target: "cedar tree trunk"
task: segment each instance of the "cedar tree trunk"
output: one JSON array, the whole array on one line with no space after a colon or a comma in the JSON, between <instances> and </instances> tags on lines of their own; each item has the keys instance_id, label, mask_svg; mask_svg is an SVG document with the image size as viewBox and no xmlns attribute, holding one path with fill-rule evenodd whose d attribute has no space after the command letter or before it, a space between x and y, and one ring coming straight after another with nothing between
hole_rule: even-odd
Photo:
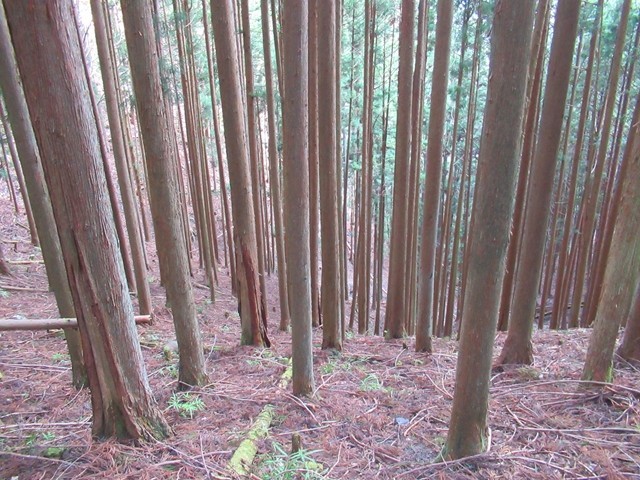
<instances>
[{"instance_id":1,"label":"cedar tree trunk","mask_svg":"<svg viewBox=\"0 0 640 480\"><path fill-rule=\"evenodd\" d=\"M0 87L3 93L10 122L13 132L33 212L50 288L54 294L60 317L73 317L75 313L57 230L37 145L14 57L13 49L4 10L0 7ZM82 355L81 341L77 329L64 329L65 335L69 351L72 368L72 383L77 388L87 387L87 376Z\"/></svg>"},{"instance_id":2,"label":"cedar tree trunk","mask_svg":"<svg viewBox=\"0 0 640 480\"><path fill-rule=\"evenodd\" d=\"M82 68L79 40L74 27L72 3L67 1L5 0L6 12L33 126L42 156L43 166L48 185L82 341L91 392L93 416L93 434L98 437L141 438L161 438L170 434L170 429L156 405L148 383L135 325L133 307L130 300L105 183L106 179L101 163L96 127L89 102L88 88Z\"/></svg>"},{"instance_id":3,"label":"cedar tree trunk","mask_svg":"<svg viewBox=\"0 0 640 480\"><path fill-rule=\"evenodd\" d=\"M308 67L308 48L307 7L305 3L294 0L285 0L283 14L283 77L286 94L283 104L284 138L284 204L285 252L287 264L287 275L292 333L292 346L293 392L297 395L304 395L312 393L314 386L312 344L312 312L310 274L308 151L307 109L308 85L306 72Z\"/></svg>"},{"instance_id":4,"label":"cedar tree trunk","mask_svg":"<svg viewBox=\"0 0 640 480\"><path fill-rule=\"evenodd\" d=\"M247 144L246 113L243 108L234 12L234 0L217 0L212 3L212 14L223 115L230 183L233 187L231 190L239 306L242 329L241 343L245 345L270 346L266 326L265 300L261 294L258 273L256 228L254 218L253 196Z\"/></svg>"},{"instance_id":5,"label":"cedar tree trunk","mask_svg":"<svg viewBox=\"0 0 640 480\"><path fill-rule=\"evenodd\" d=\"M449 432L442 456L449 459L456 459L480 453L487 449L487 414L492 353L511 221L520 143L534 4L534 0L498 0L495 9L492 32L490 71L477 177L473 231L470 241L468 275L461 329L455 389Z\"/></svg>"},{"instance_id":6,"label":"cedar tree trunk","mask_svg":"<svg viewBox=\"0 0 640 480\"><path fill-rule=\"evenodd\" d=\"M204 365L204 356L191 284L186 242L183 233L182 209L179 195L175 149L171 139L160 77L159 62L152 16L151 0L122 0L121 5L132 78L143 141L148 174L151 210L155 233L156 245L159 255L161 275L164 280L168 299L172 312L179 352L179 383L181 387L203 385L208 381Z\"/></svg>"},{"instance_id":7,"label":"cedar tree trunk","mask_svg":"<svg viewBox=\"0 0 640 480\"><path fill-rule=\"evenodd\" d=\"M579 0L559 0L555 18L554 30L547 76L544 102L540 121L539 140L532 163L525 209L523 232L519 265L517 269L514 296L510 312L508 334L498 362L502 364L531 364L533 360L531 340L544 255L545 240L549 218L559 146L566 100L571 73L580 7ZM544 316L544 304L540 314Z\"/></svg>"}]
</instances>

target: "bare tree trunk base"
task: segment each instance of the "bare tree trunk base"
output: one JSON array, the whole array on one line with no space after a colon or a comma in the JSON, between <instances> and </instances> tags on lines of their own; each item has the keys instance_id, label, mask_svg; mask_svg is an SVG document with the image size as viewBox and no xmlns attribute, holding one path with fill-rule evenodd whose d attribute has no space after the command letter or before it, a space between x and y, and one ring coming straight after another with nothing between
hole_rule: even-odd
<instances>
[{"instance_id":1,"label":"bare tree trunk base","mask_svg":"<svg viewBox=\"0 0 640 480\"><path fill-rule=\"evenodd\" d=\"M532 344L530 340L528 341L526 345L522 345L515 341L510 341L509 337L507 337L503 348L494 366L511 365L532 365L534 361Z\"/></svg>"},{"instance_id":2,"label":"bare tree trunk base","mask_svg":"<svg viewBox=\"0 0 640 480\"><path fill-rule=\"evenodd\" d=\"M248 317L250 321L249 329L243 328L243 334L241 340L241 345L249 345L270 347L270 341L267 335L267 324L265 299L262 297L259 285L256 281L257 275L254 263L249 249L247 245L243 244L241 240L238 240L237 245L241 252L243 269L238 269L240 274L245 273L245 279L247 287L248 302L245 307L250 309ZM241 303L239 303L239 312L242 319L246 319L240 311Z\"/></svg>"},{"instance_id":3,"label":"bare tree trunk base","mask_svg":"<svg viewBox=\"0 0 640 480\"><path fill-rule=\"evenodd\" d=\"M617 355L621 358L631 363L640 364L640 338L637 338L632 345L625 346L623 343L617 351Z\"/></svg>"}]
</instances>

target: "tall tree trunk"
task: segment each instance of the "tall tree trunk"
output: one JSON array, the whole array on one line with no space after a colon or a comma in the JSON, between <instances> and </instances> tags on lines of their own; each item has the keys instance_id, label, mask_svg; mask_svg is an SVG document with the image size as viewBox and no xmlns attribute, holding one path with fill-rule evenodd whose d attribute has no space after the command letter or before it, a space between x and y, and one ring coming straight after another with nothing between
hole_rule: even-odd
<instances>
[{"instance_id":1,"label":"tall tree trunk","mask_svg":"<svg viewBox=\"0 0 640 480\"><path fill-rule=\"evenodd\" d=\"M263 302L266 302L265 250L265 237L264 232L267 228L262 221L260 204L261 186L257 142L256 110L255 106L256 96L254 90L253 63L252 59L248 0L241 0L241 32L243 40L246 91L247 123L247 137L249 148L249 156L253 196L252 195L255 228L256 234L256 244L258 259L258 276ZM263 315L266 323L268 309L263 308Z\"/></svg>"},{"instance_id":2,"label":"tall tree trunk","mask_svg":"<svg viewBox=\"0 0 640 480\"><path fill-rule=\"evenodd\" d=\"M574 104L580 67L580 61L582 50L582 33L580 33L576 55L576 60L577 64L574 69L571 84L571 92L568 104L569 108L565 121L563 147L559 153L561 164L560 170L556 184L556 189L554 198L552 202L553 213L550 226L551 232L549 236L547 256L543 265L546 270L541 280L542 284L542 292L540 304L540 313L538 316L538 328L543 330L547 312L546 307L548 299L551 294L551 290L556 270L557 234L559 223L560 211L563 201L562 196L564 192L566 183L565 174L568 162L567 157L568 145L573 118Z\"/></svg>"},{"instance_id":3,"label":"tall tree trunk","mask_svg":"<svg viewBox=\"0 0 640 480\"><path fill-rule=\"evenodd\" d=\"M14 211L16 215L20 213L20 209L18 203L17 197L13 183L10 173L6 150L5 151L4 145L0 145L0 150L2 153L2 162L0 162L0 167L2 167L6 173L5 179L7 184L7 187L9 191L10 197L14 207Z\"/></svg>"},{"instance_id":4,"label":"tall tree trunk","mask_svg":"<svg viewBox=\"0 0 640 480\"><path fill-rule=\"evenodd\" d=\"M190 278L188 258L183 228L182 212L178 198L178 184L175 160L175 146L171 142L160 76L155 33L152 22L151 4L147 1L135 0L122 0L121 4L133 83L137 103L149 177L152 215L161 270L173 316L177 341L180 353L179 382L182 387L201 385L208 381L205 369L202 343L197 318Z\"/></svg>"},{"instance_id":5,"label":"tall tree trunk","mask_svg":"<svg viewBox=\"0 0 640 480\"><path fill-rule=\"evenodd\" d=\"M368 193L370 165L372 158L369 154L371 147L371 138L370 131L371 127L372 105L370 101L370 76L372 72L370 65L370 54L373 50L371 43L372 17L372 5L370 0L364 0L364 29L363 68L361 121L362 139L360 146L360 183L359 196L353 200L357 204L358 212L355 221L357 225L357 237L355 255L353 264L354 276L354 286L350 324L349 328L353 327L352 321L357 311L358 323L358 333L365 333L365 321L368 314L368 303L365 298L367 286L369 282L368 273L365 269L366 257L365 245L371 225L367 223L367 212L370 207Z\"/></svg>"},{"instance_id":6,"label":"tall tree trunk","mask_svg":"<svg viewBox=\"0 0 640 480\"><path fill-rule=\"evenodd\" d=\"M557 9L541 119L539 139L532 165L523 229L520 263L516 279L513 302L509 320L508 334L498 364L529 364L533 362L531 339L543 262L545 238L549 221L552 194L565 106L571 72L580 8L580 2L576 0L559 0Z\"/></svg>"},{"instance_id":7,"label":"tall tree trunk","mask_svg":"<svg viewBox=\"0 0 640 480\"><path fill-rule=\"evenodd\" d=\"M29 227L29 231L32 245L40 247L37 230L31 205L18 153L17 152L12 131L5 115L5 111L2 100L0 103L0 119L5 134L6 140L19 187ZM7 172L8 175L8 167Z\"/></svg>"},{"instance_id":8,"label":"tall tree trunk","mask_svg":"<svg viewBox=\"0 0 640 480\"><path fill-rule=\"evenodd\" d=\"M286 243L287 275L292 321L292 336L293 394L298 395L312 394L314 387L312 344L311 311L312 307L309 265L310 261L309 240L309 211L308 152L308 130L306 105L308 98L308 82L307 78L308 66L308 15L306 3L293 0L285 0L283 24L283 50L284 60L283 64L284 82L286 93L283 104L284 138L284 195Z\"/></svg>"},{"instance_id":9,"label":"tall tree trunk","mask_svg":"<svg viewBox=\"0 0 640 480\"><path fill-rule=\"evenodd\" d=\"M437 14L436 39L431 95L427 157L427 168L425 186L421 249L419 306L418 323L416 330L416 351L431 352L431 330L433 319L433 305L436 242L438 228L437 221L440 208L440 190L442 175L442 148L444 133L449 66L453 4L452 0L439 0Z\"/></svg>"},{"instance_id":10,"label":"tall tree trunk","mask_svg":"<svg viewBox=\"0 0 640 480\"><path fill-rule=\"evenodd\" d=\"M450 154L446 195L443 217L444 228L441 236L440 249L444 243L443 256L437 268L441 269L440 284L433 287L438 289L439 293L437 297L440 301L438 319L439 323L442 327L444 337L450 337L452 333L452 316L446 315L454 301L454 290L452 295L447 294L448 285L453 281L455 257L451 257L451 274L447 278L450 245L455 243L460 239L456 236L460 230L452 231L453 213L453 202L455 195L455 171L456 155L458 147L458 135L463 74L464 70L465 53L468 45L468 25L472 10L469 2L466 2L464 11L461 37L461 51L458 69L453 117L451 154ZM466 164L463 162L462 170L460 176L461 184L463 184ZM462 189L458 189L459 193L457 205L461 207ZM460 211L456 216L456 223L459 227ZM472 79L470 85L474 88ZM456 249L454 244L451 249Z\"/></svg>"},{"instance_id":11,"label":"tall tree trunk","mask_svg":"<svg viewBox=\"0 0 640 480\"><path fill-rule=\"evenodd\" d=\"M361 193L359 201L360 210L358 232L359 232L354 269L358 276L358 290L353 292L355 301L353 305L357 307L358 315L358 332L363 335L368 330L369 314L371 251L371 199L373 159L372 146L373 138L372 134L374 65L375 8L371 1L365 0L365 32L363 93L362 126L363 131L361 149L362 154L361 185Z\"/></svg>"},{"instance_id":12,"label":"tall tree trunk","mask_svg":"<svg viewBox=\"0 0 640 480\"><path fill-rule=\"evenodd\" d=\"M238 279L238 296L242 330L241 344L245 345L270 346L267 333L265 300L261 294L258 271L258 258L252 187L248 153L245 142L247 136L241 89L237 44L235 40L235 30L233 0L220 0L211 4L219 76L230 183L235 187L231 190L237 275Z\"/></svg>"},{"instance_id":13,"label":"tall tree trunk","mask_svg":"<svg viewBox=\"0 0 640 480\"><path fill-rule=\"evenodd\" d=\"M386 222L386 203L385 199L386 191L386 163L388 132L390 101L390 87L392 80L393 51L395 26L392 27L390 55L390 63L388 71L387 89L384 88L384 67L383 70L383 91L386 91L386 106L383 112L381 150L380 185L378 195L378 210L379 233L377 237L377 243L376 254L378 266L378 274L376 298L376 306L374 330L374 335L380 335L381 305L383 292L384 254Z\"/></svg>"},{"instance_id":14,"label":"tall tree trunk","mask_svg":"<svg viewBox=\"0 0 640 480\"><path fill-rule=\"evenodd\" d=\"M595 56L597 48L600 29L600 21L603 5L603 0L599 0L591 36L583 90L582 94L581 107L576 135L568 190L567 194L568 198L564 221L564 230L559 252L556 283L550 325L552 329L558 328L566 317L563 299L568 296L570 274L567 273L572 269L572 262L568 262L570 235L575 230L572 226L574 221L574 211L579 169L587 117L589 110L592 78Z\"/></svg>"},{"instance_id":15,"label":"tall tree trunk","mask_svg":"<svg viewBox=\"0 0 640 480\"><path fill-rule=\"evenodd\" d=\"M617 351L617 355L628 361L640 362L640 282L638 282L628 318L626 322L626 326L621 344Z\"/></svg>"},{"instance_id":16,"label":"tall tree trunk","mask_svg":"<svg viewBox=\"0 0 640 480\"><path fill-rule=\"evenodd\" d=\"M622 321L627 319L640 275L640 238L637 233L640 228L640 145L640 122L638 122L640 107L640 95L638 95L634 118L635 122L630 129L623 160L624 164L620 177L620 187L612 201L615 206L611 221L615 222L615 228L612 235L610 252L607 259L602 289L597 304L595 321L588 348L586 360L581 379L605 382L611 381L613 376L613 353L619 327Z\"/></svg>"},{"instance_id":17,"label":"tall tree trunk","mask_svg":"<svg viewBox=\"0 0 640 480\"><path fill-rule=\"evenodd\" d=\"M464 307L464 302L468 275L469 245L470 241L472 213L471 196L471 180L473 173L472 158L474 147L474 136L473 132L475 126L479 86L478 77L474 85L475 90L474 94L470 96L470 105L467 132L465 140L465 156L464 161L468 163L467 180L467 186L464 193L464 221L463 219L464 231L463 242L464 246L461 263L460 286L460 290L456 312L456 318L458 321L458 339L460 334L462 314ZM479 63L479 58L482 54L483 40L481 33L476 32L476 43L474 46L474 60ZM479 4L477 10L477 24L476 29L482 31L483 25L483 14Z\"/></svg>"},{"instance_id":18,"label":"tall tree trunk","mask_svg":"<svg viewBox=\"0 0 640 480\"><path fill-rule=\"evenodd\" d=\"M426 55L428 39L428 1L420 0L418 8L417 44L413 75L411 113L411 142L409 166L408 203L405 272L406 283L405 288L405 327L409 336L414 334L416 323L418 296L418 242L420 183L420 169L422 150L422 126L426 69Z\"/></svg>"},{"instance_id":19,"label":"tall tree trunk","mask_svg":"<svg viewBox=\"0 0 640 480\"><path fill-rule=\"evenodd\" d=\"M319 265L318 248L320 240L319 229L319 170L318 119L318 4L319 0L311 0L309 4L308 17L308 93L309 97L308 101L309 141L308 147L309 151L309 179L310 185L309 189L310 201L310 252L312 315L312 325L317 327L321 324L320 295L320 286L318 280Z\"/></svg>"},{"instance_id":20,"label":"tall tree trunk","mask_svg":"<svg viewBox=\"0 0 640 480\"><path fill-rule=\"evenodd\" d=\"M582 248L577 267L576 282L574 289L570 324L577 324L581 313L579 306L581 303L586 279L585 275L591 255L591 249L598 203L600 192L605 160L607 154L612 124L612 120L619 77L621 61L625 43L627 27L631 4L631 0L624 0L622 7L619 24L616 35L616 41L612 58L605 104L601 122L602 128L595 164L589 180L589 186L585 188L586 203L584 212L585 220L580 238Z\"/></svg>"},{"instance_id":21,"label":"tall tree trunk","mask_svg":"<svg viewBox=\"0 0 640 480\"><path fill-rule=\"evenodd\" d=\"M338 186L337 171L338 156L336 149L336 85L335 81L336 55L336 39L335 35L336 21L335 14L336 0L323 0L323 7L318 12L318 31L323 33L322 39L318 38L318 96L324 100L318 106L319 142L325 146L319 151L321 216L322 238L321 308L323 317L323 337L322 348L342 349L342 323L340 262L337 193Z\"/></svg>"},{"instance_id":22,"label":"tall tree trunk","mask_svg":"<svg viewBox=\"0 0 640 480\"><path fill-rule=\"evenodd\" d=\"M341 119L342 105L341 85L342 81L342 70L341 66L342 50L341 45L343 16L344 18L343 0L336 0L335 17L335 38L336 46L335 51L336 65L334 81L336 90L335 101L336 105L335 138L336 159L337 163L336 168L338 227L338 235L339 239L338 243L339 269L338 278L340 282L339 289L340 298L339 303L341 320L341 332L342 342L344 342L346 334L346 327L344 319L346 315L346 301L348 294L348 285L346 255L346 233L342 219L344 215L342 208L342 192L341 188L343 163L342 162L342 123Z\"/></svg>"},{"instance_id":23,"label":"tall tree trunk","mask_svg":"<svg viewBox=\"0 0 640 480\"><path fill-rule=\"evenodd\" d=\"M113 69L108 48L108 42L102 2L98 0L91 0L91 6L101 71L114 155L125 218L133 262L140 314L145 315L151 313L151 300L143 251L143 242L136 215L135 206L125 152L124 139L121 127L119 109Z\"/></svg>"},{"instance_id":24,"label":"tall tree trunk","mask_svg":"<svg viewBox=\"0 0 640 480\"><path fill-rule=\"evenodd\" d=\"M522 154L519 170L511 235L507 255L505 276L503 282L498 329L502 331L507 329L517 271L518 261L521 251L520 247L526 206L526 198L532 159L535 148L535 143L544 68L549 17L549 0L539 1L533 36L532 57L529 64L530 77L527 89L528 105L526 109Z\"/></svg>"},{"instance_id":25,"label":"tall tree trunk","mask_svg":"<svg viewBox=\"0 0 640 480\"><path fill-rule=\"evenodd\" d=\"M80 46L73 24L73 5L69 2L26 2L9 0L4 3L35 133L38 139L54 213L59 229L62 249L83 344L92 397L93 433L96 437L116 436L122 438L161 438L170 434L170 429L156 405L148 383L133 317L133 309L128 292L107 193L94 122L88 100L88 90L81 64Z\"/></svg>"},{"instance_id":26,"label":"tall tree trunk","mask_svg":"<svg viewBox=\"0 0 640 480\"><path fill-rule=\"evenodd\" d=\"M607 180L607 189L604 198L600 216L600 233L602 240L596 247L596 255L592 263L593 264L590 275L591 283L587 298L584 321L585 325L591 325L595 319L596 307L596 302L599 297L602 287L602 281L606 266L606 260L609 254L610 244L614 226L612 220L611 210L618 207L611 202L613 195L614 185L616 185L618 160L623 134L623 127L630 94L630 82L634 75L637 53L640 40L640 21L636 26L636 31L632 50L628 54L627 74L623 85L618 114L617 130L612 154L610 155L611 163Z\"/></svg>"},{"instance_id":27,"label":"tall tree trunk","mask_svg":"<svg viewBox=\"0 0 640 480\"><path fill-rule=\"evenodd\" d=\"M187 201L184 183L183 169L178 167L182 164L178 153L176 128L175 124L177 120L182 147L184 162L189 164L188 146L182 120L183 116L180 102L176 103L177 119L175 117L173 105L170 101L170 94L165 94L164 98L165 108L168 113L169 139L177 159L175 168L178 180L178 197L182 206L182 230L187 248L187 256L190 274L192 269L191 262L191 229L188 221L183 220L189 218L186 205ZM160 72L162 85L171 85L174 98L178 98L178 86L176 69L162 68ZM153 24L156 29L156 51L159 58L163 57L163 47L159 34L160 28L159 21ZM163 23L166 30L168 25L165 4L161 3L163 18ZM140 118L138 118L138 137L142 146L143 133ZM159 17L158 2L154 0L152 16ZM168 41L169 65L174 65L171 45ZM148 168L145 160L145 175L148 189L150 184ZM160 273L160 282L163 287L166 283L162 267ZM197 203L192 201L195 210L197 211ZM198 243L202 239L198 235ZM191 181L189 187L193 190ZM152 200L150 195L150 205Z\"/></svg>"},{"instance_id":28,"label":"tall tree trunk","mask_svg":"<svg viewBox=\"0 0 640 480\"><path fill-rule=\"evenodd\" d=\"M226 240L229 252L229 266L232 288L232 293L236 294L237 278L235 260L235 251L233 239L233 230L228 198L226 179L223 163L222 143L220 131L216 89L213 74L213 66L214 60L213 55L214 45L212 44L210 49L211 51L209 78L212 104L212 117L216 146L217 165L218 169L223 209ZM210 6L213 19L213 1ZM203 0L203 11L205 8L205 4L206 0Z\"/></svg>"},{"instance_id":29,"label":"tall tree trunk","mask_svg":"<svg viewBox=\"0 0 640 480\"><path fill-rule=\"evenodd\" d=\"M497 324L501 282L504 272L505 258L511 222L522 122L534 5L533 1L498 0L494 12L489 80L477 178L477 188L474 206L473 234L470 239L468 281L462 324L456 376L455 392L447 441L442 454L443 458L456 459L480 453L487 449L487 416L490 374L495 328Z\"/></svg>"},{"instance_id":30,"label":"tall tree trunk","mask_svg":"<svg viewBox=\"0 0 640 480\"><path fill-rule=\"evenodd\" d=\"M396 138L393 205L391 230L387 305L385 316L385 329L387 338L401 338L404 333L405 315L405 272L406 264L407 213L408 205L406 192L408 185L408 170L411 141L411 126L410 118L407 114L411 109L414 19L415 0L402 0L399 47L400 52L398 74L398 90Z\"/></svg>"},{"instance_id":31,"label":"tall tree trunk","mask_svg":"<svg viewBox=\"0 0 640 480\"><path fill-rule=\"evenodd\" d=\"M173 0L175 36L177 40L184 108L184 118L188 152L185 158L190 172L191 202L193 207L200 254L200 265L204 267L210 291L210 301L215 302L216 266L216 236L211 195L209 165L205 158L204 135L200 110L198 81L196 77L191 30L191 20L189 8L183 0ZM178 175L182 175L181 168L178 168Z\"/></svg>"},{"instance_id":32,"label":"tall tree trunk","mask_svg":"<svg viewBox=\"0 0 640 480\"><path fill-rule=\"evenodd\" d=\"M280 310L281 314L280 329L284 330L288 329L290 322L290 315L288 301L287 277L285 257L284 236L282 205L280 186L280 164L277 146L277 135L276 118L271 53L269 37L269 23L268 0L261 0L262 33L265 69L268 130L269 177L272 199L271 199L275 223L275 237L279 290Z\"/></svg>"},{"instance_id":33,"label":"tall tree trunk","mask_svg":"<svg viewBox=\"0 0 640 480\"><path fill-rule=\"evenodd\" d=\"M342 188L339 194L340 200L340 219L341 241L340 249L341 251L341 266L343 285L342 287L343 299L346 305L349 290L348 271L348 262L351 258L349 251L348 227L347 229L349 213L348 205L348 194L349 172L351 157L352 119L354 111L354 66L356 22L356 9L353 7L352 12L351 27L349 91L349 104L347 116L347 133L345 150L344 155L344 172L342 165L342 159L338 164ZM354 237L353 230L350 237ZM343 319L347 315L343 312ZM342 158L342 151L340 149L340 154ZM352 314L353 312L353 302L352 304ZM338 111L342 111L341 107Z\"/></svg>"},{"instance_id":34,"label":"tall tree trunk","mask_svg":"<svg viewBox=\"0 0 640 480\"><path fill-rule=\"evenodd\" d=\"M59 314L64 318L73 317L75 313L61 249L60 242L37 145L14 57L13 49L3 8L0 7L0 84L5 100L10 123L12 127L21 162L38 232L43 257L50 287L54 294ZM76 329L64 329L72 367L72 383L77 389L86 386L88 381L82 353L81 339Z\"/></svg>"},{"instance_id":35,"label":"tall tree trunk","mask_svg":"<svg viewBox=\"0 0 640 480\"><path fill-rule=\"evenodd\" d=\"M459 253L461 248L463 220L465 201L465 193L468 189L471 158L471 152L473 145L473 132L475 124L477 88L478 84L479 54L482 25L482 19L478 15L473 51L473 59L470 83L466 128L465 141L462 161L463 165L461 175L458 202L456 209L456 221L453 235L454 239L452 250L452 262L450 280L448 290L448 299L445 315L445 326L454 323L454 306L458 307L455 318L459 326L461 299L457 292L459 263Z\"/></svg>"}]
</instances>

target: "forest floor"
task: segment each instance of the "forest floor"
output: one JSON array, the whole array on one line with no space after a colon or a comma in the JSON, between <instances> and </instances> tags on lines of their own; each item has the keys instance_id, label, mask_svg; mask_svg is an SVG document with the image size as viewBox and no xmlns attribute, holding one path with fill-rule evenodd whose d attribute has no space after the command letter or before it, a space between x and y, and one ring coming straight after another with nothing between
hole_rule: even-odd
<instances>
[{"instance_id":1,"label":"forest floor","mask_svg":"<svg viewBox=\"0 0 640 480\"><path fill-rule=\"evenodd\" d=\"M216 304L209 302L207 289L195 287L200 325L206 348L206 364L211 384L184 395L176 393L176 359L163 354L164 346L175 338L170 313L164 306L164 294L158 285L157 262L149 246L155 322L138 328L152 390L176 434L161 442L136 444L91 440L90 392L74 390L70 382L70 363L60 331L0 332L0 479L105 478L117 479L234 478L226 464L265 405L274 406L274 416L267 438L258 441L258 452L250 478L272 479L555 478L640 478L640 369L628 364L616 363L615 382L593 391L579 381L590 332L586 330L535 332L536 363L532 366L511 368L492 374L489 410L491 441L489 452L453 463L436 460L446 438L454 388L457 341L435 338L432 356L413 352L413 338L388 342L379 337L348 334L342 354L320 351L321 329L314 330L315 395L301 400L278 385L291 353L291 335L278 331L277 278L268 278L271 349L241 347L239 321L225 269L221 269ZM14 216L8 198L0 193L0 238L6 256L12 263L13 277L0 277L0 318L57 318L54 298L47 290L46 275L39 250L30 245L23 218ZM294 432L300 433L303 449L293 456L289 453ZM496 334L496 354L504 341L504 334ZM205 283L198 273L196 283Z\"/></svg>"}]
</instances>

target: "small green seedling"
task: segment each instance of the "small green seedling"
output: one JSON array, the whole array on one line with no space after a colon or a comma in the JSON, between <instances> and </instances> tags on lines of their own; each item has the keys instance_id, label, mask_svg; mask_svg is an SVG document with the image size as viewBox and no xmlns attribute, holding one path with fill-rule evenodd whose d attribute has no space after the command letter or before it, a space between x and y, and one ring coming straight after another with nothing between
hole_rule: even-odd
<instances>
[{"instance_id":1,"label":"small green seedling","mask_svg":"<svg viewBox=\"0 0 640 480\"><path fill-rule=\"evenodd\" d=\"M161 374L176 379L178 378L178 368L176 364L171 364L161 368L160 371Z\"/></svg>"},{"instance_id":2,"label":"small green seedling","mask_svg":"<svg viewBox=\"0 0 640 480\"><path fill-rule=\"evenodd\" d=\"M181 416L193 419L194 414L205 409L205 405L201 398L195 395L188 393L173 393L168 403L169 407L177 411Z\"/></svg>"},{"instance_id":3,"label":"small green seedling","mask_svg":"<svg viewBox=\"0 0 640 480\"><path fill-rule=\"evenodd\" d=\"M38 437L37 433L32 433L28 435L25 440L25 445L30 447L37 443Z\"/></svg>"},{"instance_id":4,"label":"small green seedling","mask_svg":"<svg viewBox=\"0 0 640 480\"><path fill-rule=\"evenodd\" d=\"M51 358L52 358L52 361L60 363L65 361L69 359L68 354L60 353L54 353Z\"/></svg>"},{"instance_id":5,"label":"small green seedling","mask_svg":"<svg viewBox=\"0 0 640 480\"><path fill-rule=\"evenodd\" d=\"M336 367L336 363L332 361L329 361L321 366L320 370L323 375L329 375L333 373L335 371Z\"/></svg>"},{"instance_id":6,"label":"small green seedling","mask_svg":"<svg viewBox=\"0 0 640 480\"><path fill-rule=\"evenodd\" d=\"M313 460L312 455L317 452L301 449L293 453L288 453L281 444L274 442L273 445L274 452L266 456L260 466L260 472L262 480L292 480L297 479L314 480L324 478L322 475L324 468L321 464Z\"/></svg>"},{"instance_id":7,"label":"small green seedling","mask_svg":"<svg viewBox=\"0 0 640 480\"><path fill-rule=\"evenodd\" d=\"M362 381L360 385L360 391L376 391L382 389L382 383L379 379L375 374L368 374Z\"/></svg>"}]
</instances>

